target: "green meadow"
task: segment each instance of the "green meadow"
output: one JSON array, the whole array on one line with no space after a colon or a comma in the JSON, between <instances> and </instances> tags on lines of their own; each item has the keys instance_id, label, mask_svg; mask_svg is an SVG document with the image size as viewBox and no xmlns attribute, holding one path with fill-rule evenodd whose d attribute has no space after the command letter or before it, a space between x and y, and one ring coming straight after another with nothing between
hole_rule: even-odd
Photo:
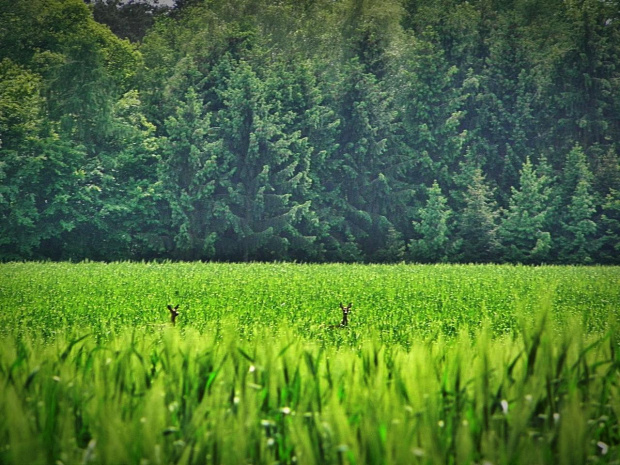
<instances>
[{"instance_id":1,"label":"green meadow","mask_svg":"<svg viewBox=\"0 0 620 465\"><path fill-rule=\"evenodd\" d=\"M12 263L0 265L0 460L2 464L483 464L545 464L620 463L620 267L549 267L438 265L337 265L168 263L85 263ZM348 327L340 328L340 304L352 303ZM180 305L176 324L172 326L167 305Z\"/></svg>"}]
</instances>

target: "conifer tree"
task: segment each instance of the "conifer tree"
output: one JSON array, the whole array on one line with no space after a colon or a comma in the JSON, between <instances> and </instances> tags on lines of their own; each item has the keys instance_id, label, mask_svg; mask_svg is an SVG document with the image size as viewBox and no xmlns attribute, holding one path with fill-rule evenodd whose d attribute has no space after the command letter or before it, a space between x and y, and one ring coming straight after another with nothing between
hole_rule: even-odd
<instances>
[{"instance_id":1,"label":"conifer tree","mask_svg":"<svg viewBox=\"0 0 620 465\"><path fill-rule=\"evenodd\" d=\"M325 175L331 179L334 207L343 218L341 236L353 235L365 255L370 256L382 247L382 239L395 220L402 220L408 217L407 208L410 187L405 181L402 168L407 162L405 155L394 147L396 136L396 116L390 96L373 75L364 73L359 63L355 59L347 64L344 78L341 82L338 117L342 120L339 129L339 146L334 155L334 162Z\"/></svg>"},{"instance_id":2,"label":"conifer tree","mask_svg":"<svg viewBox=\"0 0 620 465\"><path fill-rule=\"evenodd\" d=\"M508 209L504 212L498 232L498 236L502 244L503 259L510 262L531 263L547 260L551 245L551 234L546 230L549 198L550 191L546 177L539 175L528 158L520 171L519 189L512 188Z\"/></svg>"},{"instance_id":3,"label":"conifer tree","mask_svg":"<svg viewBox=\"0 0 620 465\"><path fill-rule=\"evenodd\" d=\"M389 226L387 232L384 246L376 252L372 259L373 262L386 263L397 263L402 261L405 259L406 251L406 244L401 233L393 226Z\"/></svg>"},{"instance_id":4,"label":"conifer tree","mask_svg":"<svg viewBox=\"0 0 620 465\"><path fill-rule=\"evenodd\" d=\"M593 219L595 208L592 196L590 192L590 184L584 179L579 181L574 193L569 204L561 224L561 235L559 243L559 258L564 263L583 264L587 264L591 262L598 245L594 240L597 230L597 226Z\"/></svg>"},{"instance_id":5,"label":"conifer tree","mask_svg":"<svg viewBox=\"0 0 620 465\"><path fill-rule=\"evenodd\" d=\"M267 101L266 86L277 85L266 69L262 80L248 62L227 58L220 68L225 86L217 90L222 106L216 117L219 135L222 141L222 191L217 193L225 198L222 208L218 210L218 216L226 226L220 241L223 254L245 260L254 259L272 259L285 257L291 240L303 236L295 226L310 207L310 201L306 199L309 182L308 174L311 150L299 131L289 132L285 126L287 115L280 114L276 101Z\"/></svg>"},{"instance_id":6,"label":"conifer tree","mask_svg":"<svg viewBox=\"0 0 620 465\"><path fill-rule=\"evenodd\" d=\"M179 102L175 115L168 118L165 123L165 127L167 135L162 162L159 166L159 178L162 185L162 194L170 209L170 220L175 248L180 257L188 259L208 258L214 254L215 233L214 228L214 210L216 206L214 196L220 177L219 141L210 141L208 136L211 128L211 115L205 110L204 105L194 89L190 87L187 92L184 101Z\"/></svg>"},{"instance_id":7,"label":"conifer tree","mask_svg":"<svg viewBox=\"0 0 620 465\"><path fill-rule=\"evenodd\" d=\"M603 262L613 264L620 264L620 191L612 189L606 197L602 206L603 212L601 222L604 229L604 235L601 241L600 255Z\"/></svg>"},{"instance_id":8,"label":"conifer tree","mask_svg":"<svg viewBox=\"0 0 620 465\"><path fill-rule=\"evenodd\" d=\"M464 198L465 205L458 218L458 237L462 240L461 251L461 260L465 262L480 263L490 262L498 259L498 252L499 244L497 236L497 228L498 212L491 188L487 184L481 169L476 167L468 185Z\"/></svg>"},{"instance_id":9,"label":"conifer tree","mask_svg":"<svg viewBox=\"0 0 620 465\"><path fill-rule=\"evenodd\" d=\"M395 103L399 111L399 132L402 136L402 142L399 146L399 150L408 153L409 163L402 166L407 172L407 180L421 185L430 184L437 178L442 186L451 186L453 182L451 171L457 169L466 138L461 127L464 114L461 110L464 100L460 95L459 84L456 80L457 68L449 65L441 49L431 42L429 37L407 35L401 58L394 66L392 74L386 79L393 88Z\"/></svg>"},{"instance_id":10,"label":"conifer tree","mask_svg":"<svg viewBox=\"0 0 620 465\"><path fill-rule=\"evenodd\" d=\"M560 193L561 208L558 212L558 259L563 263L576 263L581 264L591 262L593 254L596 250L598 244L594 241L597 226L594 222L595 206L591 183L592 175L588 167L585 154L580 146L576 145L567 155L561 183L559 187Z\"/></svg>"},{"instance_id":11,"label":"conifer tree","mask_svg":"<svg viewBox=\"0 0 620 465\"><path fill-rule=\"evenodd\" d=\"M332 208L334 195L330 169L333 165L338 146L337 137L340 121L335 112L327 103L328 90L321 87L318 77L317 64L298 56L296 61L290 61L285 57L270 65L271 72L277 73L277 79L270 80L271 85L266 89L268 100L277 105L279 114L287 115L287 126L290 132L298 132L301 139L306 141L309 152L308 188L303 190L299 198L303 201L311 200L311 207L300 219L297 228L301 235L291 238L290 249L291 256L303 260L324 260L327 253L335 252L339 247L337 235L342 219L335 216Z\"/></svg>"},{"instance_id":12,"label":"conifer tree","mask_svg":"<svg viewBox=\"0 0 620 465\"><path fill-rule=\"evenodd\" d=\"M410 259L417 262L432 263L443 262L448 261L455 248L451 240L449 221L452 215L452 211L447 204L447 200L445 196L444 197L436 180L428 190L428 198L424 207L420 208L418 214L419 220L413 222L413 226L416 233L421 238L412 240L409 242L409 255Z\"/></svg>"}]
</instances>

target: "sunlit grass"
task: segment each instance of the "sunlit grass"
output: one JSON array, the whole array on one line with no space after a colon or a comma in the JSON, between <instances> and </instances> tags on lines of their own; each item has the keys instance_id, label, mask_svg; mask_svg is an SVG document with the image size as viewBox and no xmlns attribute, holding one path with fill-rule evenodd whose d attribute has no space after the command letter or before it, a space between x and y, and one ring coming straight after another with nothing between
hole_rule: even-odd
<instances>
[{"instance_id":1,"label":"sunlit grass","mask_svg":"<svg viewBox=\"0 0 620 465\"><path fill-rule=\"evenodd\" d=\"M360 266L165 264L10 264L0 266L0 302L2 306L0 354L0 464L87 463L127 464L274 463L480 463L618 463L620 438L618 429L620 348L618 344L619 270L614 268L580 268ZM354 303L349 328L330 330L325 326L340 321L339 301ZM170 324L167 303L179 304L181 313L174 328Z\"/></svg>"}]
</instances>

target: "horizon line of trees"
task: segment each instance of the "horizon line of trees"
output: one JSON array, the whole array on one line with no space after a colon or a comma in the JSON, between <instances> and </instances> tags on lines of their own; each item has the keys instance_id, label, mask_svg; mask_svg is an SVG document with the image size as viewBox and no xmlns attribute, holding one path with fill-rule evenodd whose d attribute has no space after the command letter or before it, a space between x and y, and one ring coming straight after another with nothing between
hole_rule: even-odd
<instances>
[{"instance_id":1,"label":"horizon line of trees","mask_svg":"<svg viewBox=\"0 0 620 465\"><path fill-rule=\"evenodd\" d=\"M177 0L175 7L109 0L0 0L0 260L107 260L146 259L258 261L359 262L620 264L620 9L617 2L601 0L381 0Z\"/></svg>"}]
</instances>

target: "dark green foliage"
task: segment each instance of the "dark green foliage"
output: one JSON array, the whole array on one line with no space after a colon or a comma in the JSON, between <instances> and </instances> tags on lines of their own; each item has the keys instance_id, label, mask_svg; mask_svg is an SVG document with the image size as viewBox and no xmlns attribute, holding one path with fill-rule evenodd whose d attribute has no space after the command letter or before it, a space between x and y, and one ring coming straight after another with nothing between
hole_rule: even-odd
<instances>
[{"instance_id":1,"label":"dark green foliage","mask_svg":"<svg viewBox=\"0 0 620 465\"><path fill-rule=\"evenodd\" d=\"M404 155L400 154L394 143L396 134L395 115L389 95L372 74L364 73L362 64L353 59L345 68L339 91L340 97L338 112L341 121L338 137L339 145L326 174L334 185L335 203L332 207L338 210L343 217L340 227L343 233L352 235L365 255L372 256L381 246L381 238L385 236L393 219L406 217L407 188L402 179Z\"/></svg>"},{"instance_id":2,"label":"dark green foliage","mask_svg":"<svg viewBox=\"0 0 620 465\"><path fill-rule=\"evenodd\" d=\"M454 243L450 229L450 220L453 213L447 204L447 199L443 196L440 188L436 181L428 190L428 199L425 206L418 211L419 220L414 223L414 230L421 237L411 241L409 247L410 257L413 261L434 263L447 261L450 257L451 253L458 249L458 244Z\"/></svg>"},{"instance_id":3,"label":"dark green foliage","mask_svg":"<svg viewBox=\"0 0 620 465\"><path fill-rule=\"evenodd\" d=\"M169 11L168 7L159 5L157 2L143 2L132 0L128 2L121 0L86 0L86 3L92 5L93 17L98 22L107 25L114 34L123 39L128 39L133 42L141 41L145 35L153 25L156 17Z\"/></svg>"},{"instance_id":4,"label":"dark green foliage","mask_svg":"<svg viewBox=\"0 0 620 465\"><path fill-rule=\"evenodd\" d=\"M217 90L222 107L216 114L219 136L222 143L222 158L217 164L223 173L219 181L223 190L215 195L226 198L218 214L224 225L220 239L224 256L247 261L251 258L274 259L286 256L291 241L301 237L296 226L310 206L310 202L305 200L309 183L308 172L310 160L310 147L298 131L291 131L287 126L288 115L280 112L279 100L267 98L280 92L279 82L268 74L261 76L244 61L225 61L223 81L224 87Z\"/></svg>"},{"instance_id":5,"label":"dark green foliage","mask_svg":"<svg viewBox=\"0 0 620 465\"><path fill-rule=\"evenodd\" d=\"M127 259L361 261L422 261L616 263L616 194L620 189L620 67L620 11L615 3L590 0L577 2L516 0L507 2L441 0L369 1L178 0L171 7L152 2L108 0L0 0L0 259Z\"/></svg>"},{"instance_id":6,"label":"dark green foliage","mask_svg":"<svg viewBox=\"0 0 620 465\"><path fill-rule=\"evenodd\" d=\"M592 253L596 251L597 244L593 240L598 227L592 219L595 211L589 185L586 180L581 180L578 184L571 199L561 224L560 253L560 260L567 263L575 263L586 264L592 262Z\"/></svg>"},{"instance_id":7,"label":"dark green foliage","mask_svg":"<svg viewBox=\"0 0 620 465\"><path fill-rule=\"evenodd\" d=\"M406 245L401 233L392 226L388 228L384 247L377 251L374 256L374 261L381 263L395 263L403 261L405 259Z\"/></svg>"},{"instance_id":8,"label":"dark green foliage","mask_svg":"<svg viewBox=\"0 0 620 465\"><path fill-rule=\"evenodd\" d=\"M497 260L499 256L498 252L499 244L497 235L498 221L498 215L497 206L492 196L492 191L489 187L480 168L473 169L464 197L464 207L458 220L458 237L462 240L461 251L461 260L465 262L483 263Z\"/></svg>"},{"instance_id":9,"label":"dark green foliage","mask_svg":"<svg viewBox=\"0 0 620 465\"><path fill-rule=\"evenodd\" d=\"M211 129L210 115L205 113L203 103L198 97L194 89L190 87L183 101L179 102L174 116L167 118L164 125L167 136L164 143L162 162L158 168L162 194L170 209L170 238L183 258L196 259L213 255L215 237L212 231L215 225L215 213L218 203L214 195L224 164L221 159L221 143L208 141L208 134Z\"/></svg>"},{"instance_id":10,"label":"dark green foliage","mask_svg":"<svg viewBox=\"0 0 620 465\"><path fill-rule=\"evenodd\" d=\"M602 259L606 262L616 264L620 263L620 191L612 189L605 199L603 206L602 226L605 230L604 238L602 242L601 253Z\"/></svg>"},{"instance_id":11,"label":"dark green foliage","mask_svg":"<svg viewBox=\"0 0 620 465\"><path fill-rule=\"evenodd\" d=\"M513 187L508 208L504 213L498 233L503 249L504 258L508 261L523 263L539 263L548 260L551 247L551 236L547 229L548 225L550 189L548 181L544 175L539 175L528 158L522 168L520 175L519 190Z\"/></svg>"},{"instance_id":12,"label":"dark green foliage","mask_svg":"<svg viewBox=\"0 0 620 465\"><path fill-rule=\"evenodd\" d=\"M560 261L566 263L578 263L583 264L592 262L592 256L596 251L598 244L594 239L597 228L594 218L595 208L591 185L592 175L587 165L585 154L579 146L575 146L567 156L562 180L560 201L562 208L558 213L559 225L559 232L558 245Z\"/></svg>"}]
</instances>

